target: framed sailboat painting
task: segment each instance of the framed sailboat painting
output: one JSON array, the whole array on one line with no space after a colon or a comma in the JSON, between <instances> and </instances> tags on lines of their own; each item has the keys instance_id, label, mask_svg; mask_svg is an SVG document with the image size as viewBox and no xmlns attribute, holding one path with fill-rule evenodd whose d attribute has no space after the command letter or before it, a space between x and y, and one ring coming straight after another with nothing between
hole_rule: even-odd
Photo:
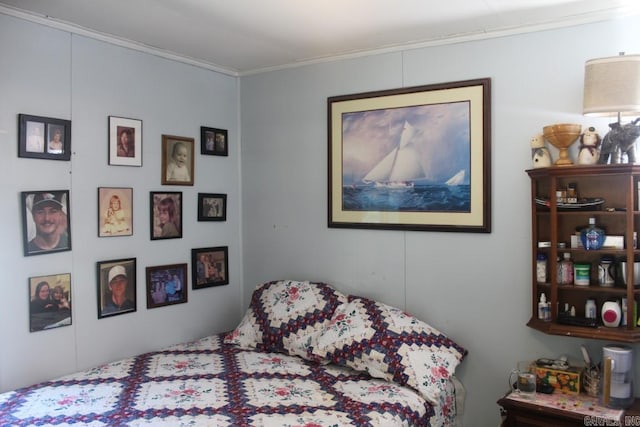
<instances>
[{"instance_id":1,"label":"framed sailboat painting","mask_svg":"<svg viewBox=\"0 0 640 427\"><path fill-rule=\"evenodd\" d=\"M491 125L490 78L478 79L332 97L328 98L328 227L491 233L490 156Z\"/></svg>"}]
</instances>

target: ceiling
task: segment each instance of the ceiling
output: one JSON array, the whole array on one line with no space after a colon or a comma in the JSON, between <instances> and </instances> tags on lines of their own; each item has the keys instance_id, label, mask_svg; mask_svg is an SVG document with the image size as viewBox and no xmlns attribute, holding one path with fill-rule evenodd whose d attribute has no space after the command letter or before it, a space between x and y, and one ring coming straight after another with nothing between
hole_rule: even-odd
<instances>
[{"instance_id":1,"label":"ceiling","mask_svg":"<svg viewBox=\"0 0 640 427\"><path fill-rule=\"evenodd\" d=\"M242 75L338 58L506 35L536 30L563 27L638 13L640 1L634 0L313 0L0 0L0 12L86 36L175 59L234 75Z\"/></svg>"}]
</instances>

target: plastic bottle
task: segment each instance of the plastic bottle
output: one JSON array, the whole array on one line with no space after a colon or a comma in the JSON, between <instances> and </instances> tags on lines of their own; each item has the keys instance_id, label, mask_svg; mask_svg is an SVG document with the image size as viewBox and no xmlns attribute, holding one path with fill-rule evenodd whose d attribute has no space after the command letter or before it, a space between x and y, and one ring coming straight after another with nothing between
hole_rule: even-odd
<instances>
[{"instance_id":1,"label":"plastic bottle","mask_svg":"<svg viewBox=\"0 0 640 427\"><path fill-rule=\"evenodd\" d=\"M596 319L597 315L597 310L595 302L596 301L592 299L588 299L586 302L585 307L585 317L591 319Z\"/></svg>"},{"instance_id":2,"label":"plastic bottle","mask_svg":"<svg viewBox=\"0 0 640 427\"><path fill-rule=\"evenodd\" d=\"M558 284L563 285L572 284L574 279L573 274L573 262L570 257L570 253L564 253L563 258L558 264L558 279L557 277Z\"/></svg>"},{"instance_id":3,"label":"plastic bottle","mask_svg":"<svg viewBox=\"0 0 640 427\"><path fill-rule=\"evenodd\" d=\"M596 226L595 218L591 217L589 220L589 226L581 231L581 241L585 250L598 250L603 246L604 242L606 236L604 230Z\"/></svg>"},{"instance_id":4,"label":"plastic bottle","mask_svg":"<svg viewBox=\"0 0 640 427\"><path fill-rule=\"evenodd\" d=\"M548 303L546 297L545 293L541 293L540 298L540 300L538 304L538 318L541 320L547 321L551 320L550 311L550 303Z\"/></svg>"},{"instance_id":5,"label":"plastic bottle","mask_svg":"<svg viewBox=\"0 0 640 427\"><path fill-rule=\"evenodd\" d=\"M538 253L536 260L536 267L537 283L547 283L547 256L543 253Z\"/></svg>"}]
</instances>

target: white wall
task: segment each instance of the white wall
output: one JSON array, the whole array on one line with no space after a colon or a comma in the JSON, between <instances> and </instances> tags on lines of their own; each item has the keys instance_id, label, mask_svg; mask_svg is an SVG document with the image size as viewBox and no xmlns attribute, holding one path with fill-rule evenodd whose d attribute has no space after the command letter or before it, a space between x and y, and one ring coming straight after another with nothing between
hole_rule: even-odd
<instances>
[{"instance_id":1,"label":"white wall","mask_svg":"<svg viewBox=\"0 0 640 427\"><path fill-rule=\"evenodd\" d=\"M0 168L3 174L0 196L5 201L0 228L0 269L3 273L0 290L0 392L130 355L234 328L241 316L241 281L238 86L236 78L74 35L0 14L0 144L5 155L0 157ZM191 277L191 248L229 246L230 285L192 291L189 279L188 303L147 310L146 306L145 271L146 266L186 263ZM70 189L72 251L27 257L23 257L20 191ZM29 333L28 277L71 272L73 325L48 331ZM17 117L19 113L72 120L72 157L70 162L17 158ZM96 262L129 257L137 258L137 312L97 319ZM134 236L97 238L97 186L133 187ZM195 186L161 186L160 175L162 133L196 138ZM143 123L143 167L108 166L108 115L140 119ZM183 238L151 241L149 235L149 191L181 191L183 195ZM197 222L197 192L228 193L227 222ZM229 157L199 155L200 125L229 130Z\"/></svg>"},{"instance_id":2,"label":"white wall","mask_svg":"<svg viewBox=\"0 0 640 427\"><path fill-rule=\"evenodd\" d=\"M582 343L599 359L601 342L544 335L525 326L531 315L531 264L529 180L524 170L531 167L529 139L549 123L574 122L597 127L604 136L608 121L587 119L581 115L584 61L597 57L640 52L640 28L635 17L565 29L350 59L243 77L241 83L243 218L245 302L256 284L278 278L323 280L346 292L373 297L405 309L442 330L470 351L457 373L468 390L464 425L497 425L500 414L495 402L506 392L508 373L518 360L565 355L577 358ZM485 77L492 78L492 234L327 229L327 96Z\"/></svg>"}]
</instances>

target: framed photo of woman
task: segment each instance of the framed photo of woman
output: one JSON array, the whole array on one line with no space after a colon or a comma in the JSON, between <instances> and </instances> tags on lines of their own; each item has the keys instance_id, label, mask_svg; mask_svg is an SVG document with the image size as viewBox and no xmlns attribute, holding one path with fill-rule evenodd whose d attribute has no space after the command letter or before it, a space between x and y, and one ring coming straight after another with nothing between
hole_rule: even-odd
<instances>
[{"instance_id":1,"label":"framed photo of woman","mask_svg":"<svg viewBox=\"0 0 640 427\"><path fill-rule=\"evenodd\" d=\"M142 120L132 119L113 116L109 116L109 165L130 166L142 166Z\"/></svg>"},{"instance_id":2,"label":"framed photo of woman","mask_svg":"<svg viewBox=\"0 0 640 427\"><path fill-rule=\"evenodd\" d=\"M71 277L70 273L65 273L33 277L29 278L29 305L30 331L32 332L72 325L71 295Z\"/></svg>"}]
</instances>

